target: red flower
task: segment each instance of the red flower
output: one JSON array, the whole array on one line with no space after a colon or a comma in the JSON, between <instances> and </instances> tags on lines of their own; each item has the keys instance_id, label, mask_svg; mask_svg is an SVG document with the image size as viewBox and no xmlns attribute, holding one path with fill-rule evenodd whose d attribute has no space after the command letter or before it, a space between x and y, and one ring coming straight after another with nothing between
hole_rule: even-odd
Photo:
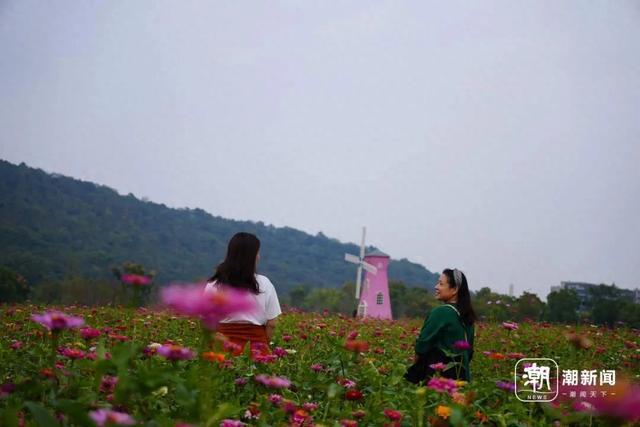
<instances>
[{"instance_id":1,"label":"red flower","mask_svg":"<svg viewBox=\"0 0 640 427\"><path fill-rule=\"evenodd\" d=\"M345 348L350 351L359 353L368 351L369 347L368 343L364 341L354 340L348 340L345 344Z\"/></svg>"},{"instance_id":2,"label":"red flower","mask_svg":"<svg viewBox=\"0 0 640 427\"><path fill-rule=\"evenodd\" d=\"M389 420L394 421L398 421L402 419L402 415L399 411L390 409L384 409L384 414Z\"/></svg>"},{"instance_id":3,"label":"red flower","mask_svg":"<svg viewBox=\"0 0 640 427\"><path fill-rule=\"evenodd\" d=\"M345 394L345 398L348 400L354 401L361 400L363 397L363 393L357 390L348 390Z\"/></svg>"}]
</instances>

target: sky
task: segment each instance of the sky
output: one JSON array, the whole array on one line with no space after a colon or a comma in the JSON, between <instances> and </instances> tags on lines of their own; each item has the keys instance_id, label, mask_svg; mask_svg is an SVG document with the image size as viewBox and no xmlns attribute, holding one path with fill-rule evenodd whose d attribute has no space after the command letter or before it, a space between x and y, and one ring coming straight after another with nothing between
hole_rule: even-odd
<instances>
[{"instance_id":1,"label":"sky","mask_svg":"<svg viewBox=\"0 0 640 427\"><path fill-rule=\"evenodd\" d=\"M344 1L338 2L293 0L266 2L210 1L62 1L2 0L0 12L0 158L89 181L173 207L199 208L223 217L292 227L314 234L320 231L341 241L359 243L361 227L367 225L367 241L398 259L407 258L435 271L454 266L466 272L472 291L487 286L504 293L513 283L515 296L527 290L543 296L562 281L613 283L626 288L640 288L640 3L636 1L508 1L462 2Z\"/></svg>"}]
</instances>

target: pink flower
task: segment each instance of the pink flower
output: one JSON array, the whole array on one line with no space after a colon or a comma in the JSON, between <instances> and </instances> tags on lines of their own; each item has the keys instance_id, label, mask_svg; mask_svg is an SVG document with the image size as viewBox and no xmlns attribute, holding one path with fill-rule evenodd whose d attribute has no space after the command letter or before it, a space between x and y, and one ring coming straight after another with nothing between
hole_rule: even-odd
<instances>
[{"instance_id":1,"label":"pink flower","mask_svg":"<svg viewBox=\"0 0 640 427\"><path fill-rule=\"evenodd\" d=\"M322 371L324 370L324 366L321 364L314 364L310 366L310 369L317 373Z\"/></svg>"},{"instance_id":2,"label":"pink flower","mask_svg":"<svg viewBox=\"0 0 640 427\"><path fill-rule=\"evenodd\" d=\"M288 388L291 384L290 380L284 377L270 376L264 374L260 374L255 377L255 381L266 386L270 388Z\"/></svg>"},{"instance_id":3,"label":"pink flower","mask_svg":"<svg viewBox=\"0 0 640 427\"><path fill-rule=\"evenodd\" d=\"M340 423L341 427L358 427L358 422L354 420L344 419L340 421Z\"/></svg>"},{"instance_id":4,"label":"pink flower","mask_svg":"<svg viewBox=\"0 0 640 427\"><path fill-rule=\"evenodd\" d=\"M288 355L288 354L285 349L284 349L280 347L275 347L273 351L274 354L278 357L284 357Z\"/></svg>"},{"instance_id":5,"label":"pink flower","mask_svg":"<svg viewBox=\"0 0 640 427\"><path fill-rule=\"evenodd\" d=\"M247 384L248 381L247 378L243 377L240 377L235 379L234 383L239 386L243 386Z\"/></svg>"},{"instance_id":6,"label":"pink flower","mask_svg":"<svg viewBox=\"0 0 640 427\"><path fill-rule=\"evenodd\" d=\"M226 419L221 422L220 427L241 427L246 425L246 424L238 420Z\"/></svg>"},{"instance_id":7,"label":"pink flower","mask_svg":"<svg viewBox=\"0 0 640 427\"><path fill-rule=\"evenodd\" d=\"M87 340L96 338L101 335L101 334L100 330L93 328L89 327L85 327L80 329L80 333L83 339Z\"/></svg>"},{"instance_id":8,"label":"pink flower","mask_svg":"<svg viewBox=\"0 0 640 427\"><path fill-rule=\"evenodd\" d=\"M438 377L432 377L427 384L427 387L438 392L443 393L447 393L452 394L457 391L457 384L455 380L446 378Z\"/></svg>"},{"instance_id":9,"label":"pink flower","mask_svg":"<svg viewBox=\"0 0 640 427\"><path fill-rule=\"evenodd\" d=\"M77 328L83 325L84 321L82 318L78 317L69 316L63 313L55 311L52 311L41 314L35 314L31 316L32 320L42 325L52 331L59 331L65 329Z\"/></svg>"},{"instance_id":10,"label":"pink flower","mask_svg":"<svg viewBox=\"0 0 640 427\"><path fill-rule=\"evenodd\" d=\"M113 393L117 384L118 380L119 379L115 376L104 375L102 378L101 383L99 389L102 392L108 394Z\"/></svg>"},{"instance_id":11,"label":"pink flower","mask_svg":"<svg viewBox=\"0 0 640 427\"><path fill-rule=\"evenodd\" d=\"M124 283L135 286L142 286L147 285L151 283L151 279L149 276L134 274L126 274L121 277L121 281Z\"/></svg>"},{"instance_id":12,"label":"pink flower","mask_svg":"<svg viewBox=\"0 0 640 427\"><path fill-rule=\"evenodd\" d=\"M11 344L10 343L10 348L14 350L20 349L22 346L22 342L18 340L13 340Z\"/></svg>"},{"instance_id":13,"label":"pink flower","mask_svg":"<svg viewBox=\"0 0 640 427\"><path fill-rule=\"evenodd\" d=\"M318 409L319 405L317 403L311 402L307 402L302 405L302 407L307 411L312 412Z\"/></svg>"},{"instance_id":14,"label":"pink flower","mask_svg":"<svg viewBox=\"0 0 640 427\"><path fill-rule=\"evenodd\" d=\"M457 350L467 350L471 348L471 346L468 342L463 340L459 340L459 341L454 342L453 347Z\"/></svg>"},{"instance_id":15,"label":"pink flower","mask_svg":"<svg viewBox=\"0 0 640 427\"><path fill-rule=\"evenodd\" d=\"M505 329L510 330L514 330L518 329L518 324L514 322L503 322L502 325Z\"/></svg>"},{"instance_id":16,"label":"pink flower","mask_svg":"<svg viewBox=\"0 0 640 427\"><path fill-rule=\"evenodd\" d=\"M204 293L202 287L198 285L173 285L162 290L162 301L177 313L189 316L200 318L204 325L211 329L216 329L220 320L237 313L250 313L254 311L255 307L255 301L247 291L238 290L233 288L220 286L214 291Z\"/></svg>"},{"instance_id":17,"label":"pink flower","mask_svg":"<svg viewBox=\"0 0 640 427\"><path fill-rule=\"evenodd\" d=\"M98 409L89 413L90 418L95 422L98 427L102 427L106 425L133 425L137 422L127 413L119 412L108 409Z\"/></svg>"},{"instance_id":18,"label":"pink flower","mask_svg":"<svg viewBox=\"0 0 640 427\"><path fill-rule=\"evenodd\" d=\"M277 405L278 405L282 402L283 398L281 395L277 394L270 394L268 398L268 399L272 404Z\"/></svg>"},{"instance_id":19,"label":"pink flower","mask_svg":"<svg viewBox=\"0 0 640 427\"><path fill-rule=\"evenodd\" d=\"M77 349L69 348L64 347L60 352L62 355L70 359L74 360L78 359L82 359L85 357L85 353L81 350Z\"/></svg>"},{"instance_id":20,"label":"pink flower","mask_svg":"<svg viewBox=\"0 0 640 427\"><path fill-rule=\"evenodd\" d=\"M170 360L184 360L193 359L194 355L193 351L188 348L176 345L166 344L157 348L157 353L162 356Z\"/></svg>"},{"instance_id":21,"label":"pink flower","mask_svg":"<svg viewBox=\"0 0 640 427\"><path fill-rule=\"evenodd\" d=\"M443 370L445 369L447 365L441 362L438 363L429 365L430 367L431 368L437 371Z\"/></svg>"},{"instance_id":22,"label":"pink flower","mask_svg":"<svg viewBox=\"0 0 640 427\"><path fill-rule=\"evenodd\" d=\"M291 341L293 337L290 335L283 335L282 337L283 341L287 342Z\"/></svg>"}]
</instances>

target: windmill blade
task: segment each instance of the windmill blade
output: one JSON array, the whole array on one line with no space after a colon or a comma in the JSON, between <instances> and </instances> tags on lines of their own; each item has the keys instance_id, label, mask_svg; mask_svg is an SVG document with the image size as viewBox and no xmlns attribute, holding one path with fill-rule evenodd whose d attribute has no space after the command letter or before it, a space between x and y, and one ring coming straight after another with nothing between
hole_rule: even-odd
<instances>
[{"instance_id":1,"label":"windmill blade","mask_svg":"<svg viewBox=\"0 0 640 427\"><path fill-rule=\"evenodd\" d=\"M358 299L360 298L361 282L361 276L362 266L361 263L358 267L357 271L356 286L355 294L355 298Z\"/></svg>"},{"instance_id":2,"label":"windmill blade","mask_svg":"<svg viewBox=\"0 0 640 427\"><path fill-rule=\"evenodd\" d=\"M360 262L360 258L354 255L349 254L345 254L345 260L352 263L357 264L361 263Z\"/></svg>"},{"instance_id":3,"label":"windmill blade","mask_svg":"<svg viewBox=\"0 0 640 427\"><path fill-rule=\"evenodd\" d=\"M364 261L362 263L362 267L368 272L372 274L376 274L377 272L377 268L374 266Z\"/></svg>"}]
</instances>

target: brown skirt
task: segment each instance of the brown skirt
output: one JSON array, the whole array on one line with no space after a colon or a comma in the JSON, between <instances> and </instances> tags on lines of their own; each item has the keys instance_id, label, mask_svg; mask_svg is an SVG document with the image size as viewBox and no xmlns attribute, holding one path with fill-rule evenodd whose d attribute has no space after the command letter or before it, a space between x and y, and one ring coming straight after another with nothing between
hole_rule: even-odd
<instances>
[{"instance_id":1,"label":"brown skirt","mask_svg":"<svg viewBox=\"0 0 640 427\"><path fill-rule=\"evenodd\" d=\"M222 334L230 341L240 347L238 350L234 351L234 355L239 355L243 353L245 345L249 342L252 348L255 347L260 350L261 355L269 354L268 339L267 340L266 327L263 325L257 325L246 323L220 323L218 327L218 332Z\"/></svg>"}]
</instances>

